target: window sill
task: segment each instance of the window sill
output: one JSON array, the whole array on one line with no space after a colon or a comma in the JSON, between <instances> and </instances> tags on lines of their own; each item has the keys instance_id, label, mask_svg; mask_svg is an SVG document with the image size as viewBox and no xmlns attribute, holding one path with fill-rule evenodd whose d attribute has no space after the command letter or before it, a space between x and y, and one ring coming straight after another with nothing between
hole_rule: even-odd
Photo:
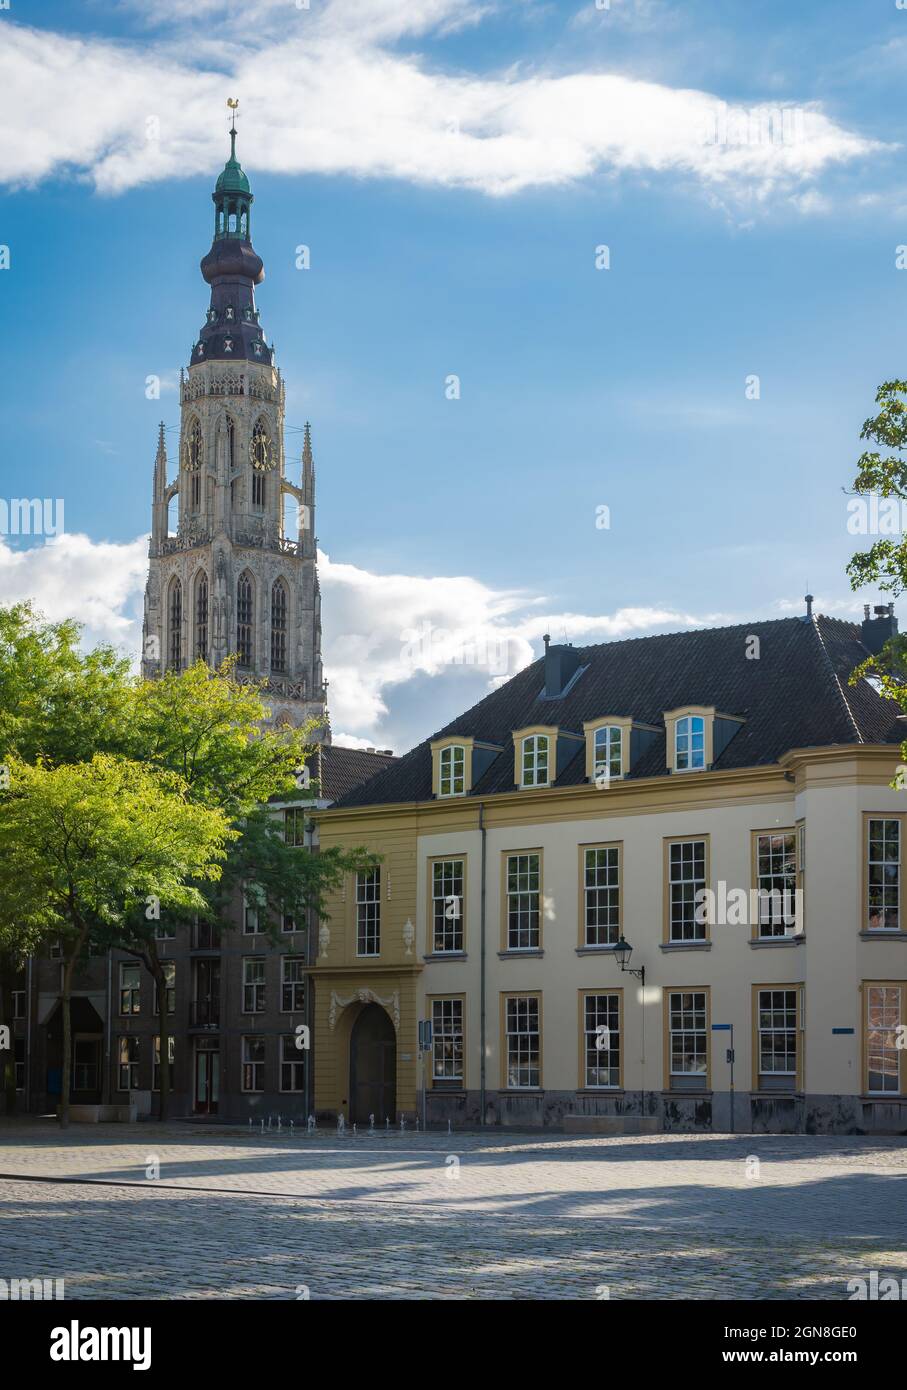
<instances>
[{"instance_id":1,"label":"window sill","mask_svg":"<svg viewBox=\"0 0 907 1390\"><path fill-rule=\"evenodd\" d=\"M617 949L617 943L610 945L605 945L585 946L577 948L575 953L579 956L592 955L609 954L613 955Z\"/></svg>"},{"instance_id":2,"label":"window sill","mask_svg":"<svg viewBox=\"0 0 907 1390\"><path fill-rule=\"evenodd\" d=\"M587 1095L592 1096L599 1095L620 1096L626 1092L623 1087L594 1087L586 1086L578 1088L576 1093L579 1095Z\"/></svg>"},{"instance_id":3,"label":"window sill","mask_svg":"<svg viewBox=\"0 0 907 1390\"><path fill-rule=\"evenodd\" d=\"M499 1088L498 1094L509 1096L541 1096L545 1094L544 1088Z\"/></svg>"},{"instance_id":4,"label":"window sill","mask_svg":"<svg viewBox=\"0 0 907 1390\"><path fill-rule=\"evenodd\" d=\"M801 933L796 935L788 937L766 938L755 938L750 940L749 944L752 949L758 949L776 947L786 948L799 946L805 942L805 934Z\"/></svg>"},{"instance_id":5,"label":"window sill","mask_svg":"<svg viewBox=\"0 0 907 1390\"><path fill-rule=\"evenodd\" d=\"M438 1095L453 1097L465 1097L467 1093L466 1089L459 1085L455 1086L447 1087L442 1084L436 1083L426 1088L426 1092L427 1096Z\"/></svg>"},{"instance_id":6,"label":"window sill","mask_svg":"<svg viewBox=\"0 0 907 1390\"><path fill-rule=\"evenodd\" d=\"M890 1104L895 1103L904 1105L907 1104L907 1094L903 1093L876 1093L864 1092L857 1097L862 1101Z\"/></svg>"},{"instance_id":7,"label":"window sill","mask_svg":"<svg viewBox=\"0 0 907 1390\"><path fill-rule=\"evenodd\" d=\"M675 1089L662 1090L661 1094L665 1097L680 1098L710 1098L714 1095L712 1089L704 1089L700 1090L679 1088Z\"/></svg>"},{"instance_id":8,"label":"window sill","mask_svg":"<svg viewBox=\"0 0 907 1390\"><path fill-rule=\"evenodd\" d=\"M422 958L427 962L448 961L452 960L463 961L467 960L467 954L464 950L463 952L437 952L425 954Z\"/></svg>"},{"instance_id":9,"label":"window sill","mask_svg":"<svg viewBox=\"0 0 907 1390\"><path fill-rule=\"evenodd\" d=\"M682 941L674 942L672 941L660 943L660 950L664 952L672 952L692 950L693 951L708 951L712 949L712 944L710 940L696 940L692 941Z\"/></svg>"},{"instance_id":10,"label":"window sill","mask_svg":"<svg viewBox=\"0 0 907 1390\"><path fill-rule=\"evenodd\" d=\"M883 929L864 929L859 932L860 939L865 940L888 940L903 941L907 940L907 931L895 931Z\"/></svg>"},{"instance_id":11,"label":"window sill","mask_svg":"<svg viewBox=\"0 0 907 1390\"><path fill-rule=\"evenodd\" d=\"M519 949L515 948L497 952L498 959L518 958L522 957L539 958L544 956L544 950L540 948L535 948Z\"/></svg>"}]
</instances>

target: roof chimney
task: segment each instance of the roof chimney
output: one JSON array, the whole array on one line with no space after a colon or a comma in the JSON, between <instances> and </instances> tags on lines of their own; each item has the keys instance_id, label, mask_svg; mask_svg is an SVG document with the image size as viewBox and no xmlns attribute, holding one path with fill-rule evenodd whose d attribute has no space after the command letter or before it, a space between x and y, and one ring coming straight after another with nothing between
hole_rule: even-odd
<instances>
[{"instance_id":1,"label":"roof chimney","mask_svg":"<svg viewBox=\"0 0 907 1390\"><path fill-rule=\"evenodd\" d=\"M559 699L577 673L580 666L580 655L570 644L550 645L550 639L546 633L545 640L545 678L544 699Z\"/></svg>"},{"instance_id":2,"label":"roof chimney","mask_svg":"<svg viewBox=\"0 0 907 1390\"><path fill-rule=\"evenodd\" d=\"M870 619L868 605L864 606L864 617L861 627L862 641L871 654L875 655L879 653L887 642L898 633L898 621L894 614L894 603L890 602L886 604L878 604L874 606L874 617Z\"/></svg>"},{"instance_id":3,"label":"roof chimney","mask_svg":"<svg viewBox=\"0 0 907 1390\"><path fill-rule=\"evenodd\" d=\"M806 616L807 620L812 620L812 605L815 597L811 594L807 594L805 597L806 607Z\"/></svg>"}]
</instances>

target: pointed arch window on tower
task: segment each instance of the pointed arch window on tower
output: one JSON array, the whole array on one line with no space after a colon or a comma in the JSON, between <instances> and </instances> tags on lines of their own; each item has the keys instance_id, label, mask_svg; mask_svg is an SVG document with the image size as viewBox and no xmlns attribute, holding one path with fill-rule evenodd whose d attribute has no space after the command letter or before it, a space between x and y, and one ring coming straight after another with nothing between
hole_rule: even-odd
<instances>
[{"instance_id":1,"label":"pointed arch window on tower","mask_svg":"<svg viewBox=\"0 0 907 1390\"><path fill-rule=\"evenodd\" d=\"M245 571L239 578L237 588L237 656L240 666L251 667L253 654L253 627L254 623L253 588L251 576Z\"/></svg>"},{"instance_id":2,"label":"pointed arch window on tower","mask_svg":"<svg viewBox=\"0 0 907 1390\"><path fill-rule=\"evenodd\" d=\"M208 643L208 583L207 576L203 570L198 576L196 581L195 648L195 656L197 660L207 661Z\"/></svg>"},{"instance_id":3,"label":"pointed arch window on tower","mask_svg":"<svg viewBox=\"0 0 907 1390\"><path fill-rule=\"evenodd\" d=\"M232 417L228 415L226 419L226 431L227 461L229 469L232 470L235 464L235 425Z\"/></svg>"},{"instance_id":4,"label":"pointed arch window on tower","mask_svg":"<svg viewBox=\"0 0 907 1390\"><path fill-rule=\"evenodd\" d=\"M282 579L277 579L272 586L271 597L271 670L284 673L287 669L287 640L288 596L287 587Z\"/></svg>"},{"instance_id":5,"label":"pointed arch window on tower","mask_svg":"<svg viewBox=\"0 0 907 1390\"><path fill-rule=\"evenodd\" d=\"M171 580L170 591L169 618L169 664L170 668L177 671L181 669L182 661L182 588L180 580L175 577Z\"/></svg>"},{"instance_id":6,"label":"pointed arch window on tower","mask_svg":"<svg viewBox=\"0 0 907 1390\"><path fill-rule=\"evenodd\" d=\"M193 417L186 434L184 453L185 466L190 475L189 501L191 509L195 511L199 510L201 499L201 468L203 447L201 425L197 417Z\"/></svg>"}]
</instances>

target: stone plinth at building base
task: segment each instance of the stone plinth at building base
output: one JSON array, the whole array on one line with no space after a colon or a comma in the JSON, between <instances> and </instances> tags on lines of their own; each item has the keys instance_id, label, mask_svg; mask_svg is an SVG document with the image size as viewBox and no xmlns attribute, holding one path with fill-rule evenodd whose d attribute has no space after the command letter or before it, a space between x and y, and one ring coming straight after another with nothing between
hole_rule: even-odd
<instances>
[{"instance_id":1,"label":"stone plinth at building base","mask_svg":"<svg viewBox=\"0 0 907 1390\"><path fill-rule=\"evenodd\" d=\"M70 1105L69 1112L69 1120L74 1123L101 1123L114 1122L135 1123L137 1119L136 1106L132 1104L119 1105L95 1104ZM56 1112L59 1117L61 1107L57 1106Z\"/></svg>"},{"instance_id":2,"label":"stone plinth at building base","mask_svg":"<svg viewBox=\"0 0 907 1390\"><path fill-rule=\"evenodd\" d=\"M564 1133L616 1135L628 1135L658 1133L662 1132L662 1123L658 1117L633 1115L565 1115L563 1119Z\"/></svg>"}]
</instances>

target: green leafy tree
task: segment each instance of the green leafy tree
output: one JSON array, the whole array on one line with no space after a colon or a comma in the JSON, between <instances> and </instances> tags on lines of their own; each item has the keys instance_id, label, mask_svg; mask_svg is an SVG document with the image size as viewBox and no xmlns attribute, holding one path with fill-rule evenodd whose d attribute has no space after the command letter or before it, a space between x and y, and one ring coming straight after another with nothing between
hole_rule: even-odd
<instances>
[{"instance_id":1,"label":"green leafy tree","mask_svg":"<svg viewBox=\"0 0 907 1390\"><path fill-rule=\"evenodd\" d=\"M864 451L860 456L853 491L860 496L895 500L894 506L899 510L901 500L907 500L907 381L893 380L882 383L876 394L877 413L864 422L860 437L879 447ZM907 588L907 536L881 535L864 551L857 552L846 567L853 591L872 584L896 596ZM883 651L869 658L852 673L849 683L856 684L862 677L872 677L880 691L907 710L907 634L898 634L887 643ZM901 755L907 758L906 742ZM885 508L884 501L879 504L880 510Z\"/></svg>"},{"instance_id":2,"label":"green leafy tree","mask_svg":"<svg viewBox=\"0 0 907 1390\"><path fill-rule=\"evenodd\" d=\"M108 754L98 754L89 762L53 767L10 759L9 785L0 802L0 937L34 946L49 934L58 934L63 944L63 1057L60 1117L63 1128L68 1125L71 1076L71 1035L70 1006L74 968L89 944L118 934L130 914L153 898L166 908L185 911L206 906L198 884L219 878L233 832L223 811L191 801L179 776Z\"/></svg>"}]
</instances>

